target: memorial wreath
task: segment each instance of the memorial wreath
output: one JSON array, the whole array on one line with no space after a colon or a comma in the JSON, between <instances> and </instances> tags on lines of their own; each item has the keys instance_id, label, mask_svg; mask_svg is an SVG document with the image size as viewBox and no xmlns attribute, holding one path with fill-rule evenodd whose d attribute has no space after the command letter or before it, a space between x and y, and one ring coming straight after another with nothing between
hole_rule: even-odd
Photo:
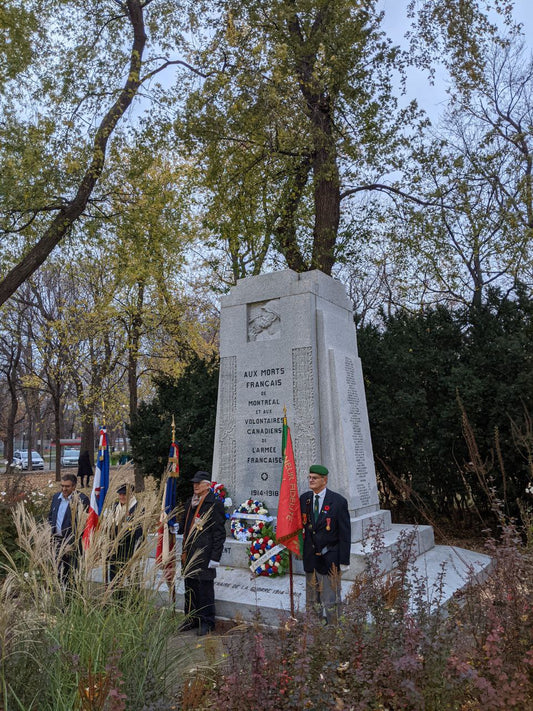
<instances>
[{"instance_id":1,"label":"memorial wreath","mask_svg":"<svg viewBox=\"0 0 533 711\"><path fill-rule=\"evenodd\" d=\"M262 502L252 499L248 499L235 510L231 516L231 533L236 540L244 541L248 541L260 535L265 525L272 522L273 518L268 515L268 510Z\"/></svg>"},{"instance_id":2,"label":"memorial wreath","mask_svg":"<svg viewBox=\"0 0 533 711\"><path fill-rule=\"evenodd\" d=\"M225 485L214 481L211 484L210 488L214 495L216 499L220 501L224 504L227 496L227 491Z\"/></svg>"},{"instance_id":3,"label":"memorial wreath","mask_svg":"<svg viewBox=\"0 0 533 711\"><path fill-rule=\"evenodd\" d=\"M232 500L228 495L227 490L224 484L213 481L211 484L210 489L214 495L216 499L224 505L226 518L231 518L227 509L232 506Z\"/></svg>"},{"instance_id":4,"label":"memorial wreath","mask_svg":"<svg viewBox=\"0 0 533 711\"><path fill-rule=\"evenodd\" d=\"M250 568L255 575L272 577L282 575L288 571L289 565L289 553L287 548L281 544L276 543L274 531L270 525L265 525L262 529L260 538L254 538L251 542L249 550Z\"/></svg>"}]
</instances>

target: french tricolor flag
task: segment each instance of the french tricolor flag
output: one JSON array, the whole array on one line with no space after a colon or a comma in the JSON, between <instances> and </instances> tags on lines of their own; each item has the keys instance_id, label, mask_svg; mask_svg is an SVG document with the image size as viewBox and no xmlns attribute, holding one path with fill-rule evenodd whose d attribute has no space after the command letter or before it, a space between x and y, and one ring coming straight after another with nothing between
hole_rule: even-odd
<instances>
[{"instance_id":1,"label":"french tricolor flag","mask_svg":"<svg viewBox=\"0 0 533 711\"><path fill-rule=\"evenodd\" d=\"M83 545L86 550L89 547L93 531L97 528L100 516L101 515L106 494L109 486L109 474L110 460L107 439L107 432L104 424L100 430L98 457L96 464L88 516L85 528L83 534Z\"/></svg>"}]
</instances>

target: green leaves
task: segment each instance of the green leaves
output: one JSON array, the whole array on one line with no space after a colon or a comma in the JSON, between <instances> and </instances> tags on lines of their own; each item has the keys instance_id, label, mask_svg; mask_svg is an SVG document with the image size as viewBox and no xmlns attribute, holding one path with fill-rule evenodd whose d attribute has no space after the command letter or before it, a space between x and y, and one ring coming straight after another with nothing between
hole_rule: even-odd
<instances>
[{"instance_id":1,"label":"green leaves","mask_svg":"<svg viewBox=\"0 0 533 711\"><path fill-rule=\"evenodd\" d=\"M163 376L156 378L157 395L151 403L144 402L140 405L138 417L134 419L129 430L135 461L140 464L145 475L160 477L166 468L170 441L170 424L174 414L176 426L176 439L180 447L180 484L182 499L189 494L189 488L187 484L195 471L200 470L211 471L216 411L216 398L218 382L218 364L214 358L207 361L193 355L180 377L174 378Z\"/></svg>"},{"instance_id":2,"label":"green leaves","mask_svg":"<svg viewBox=\"0 0 533 711\"><path fill-rule=\"evenodd\" d=\"M248 2L236 2L226 5L205 56L211 57L211 72L201 87L189 95L185 122L178 128L197 160L206 166L204 182L208 214L205 225L228 246L234 280L262 269L281 253L289 266L298 271L318 267L329 273L336 258L342 187L382 173L384 161L398 153L397 132L406 125L407 113L397 117L391 81L392 70L402 71L402 58L380 32L381 17L372 1L363 7L341 0L325 2L307 1L293 2L279 1L266 6Z\"/></svg>"},{"instance_id":3,"label":"green leaves","mask_svg":"<svg viewBox=\"0 0 533 711\"><path fill-rule=\"evenodd\" d=\"M2 93L6 82L13 79L29 65L34 56L34 49L32 45L32 39L37 27L37 18L33 11L27 9L27 4L16 0L5 0L0 7L0 94Z\"/></svg>"}]
</instances>

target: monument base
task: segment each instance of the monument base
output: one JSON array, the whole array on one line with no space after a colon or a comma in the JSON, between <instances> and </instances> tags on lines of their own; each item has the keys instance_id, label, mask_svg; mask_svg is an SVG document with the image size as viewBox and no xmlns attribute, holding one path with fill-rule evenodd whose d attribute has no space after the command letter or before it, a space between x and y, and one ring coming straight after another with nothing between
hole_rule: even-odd
<instances>
[{"instance_id":1,"label":"monument base","mask_svg":"<svg viewBox=\"0 0 533 711\"><path fill-rule=\"evenodd\" d=\"M278 626L286 620L290 613L289 575L275 578L261 577L253 577L250 572L241 568L221 567L217 571L217 577L215 581L215 593L217 616L222 619L249 621L258 620L267 625ZM473 577L486 574L491 561L488 556L471 551L448 546L435 546L418 557L411 569L411 576L425 580L427 603L436 606L444 604ZM293 586L295 613L303 612L305 608L305 575L295 573ZM176 580L176 607L183 610L184 587L182 578ZM351 589L354 582L343 574L342 587L343 600ZM443 583L441 588L441 574L443 578Z\"/></svg>"},{"instance_id":2,"label":"monument base","mask_svg":"<svg viewBox=\"0 0 533 711\"><path fill-rule=\"evenodd\" d=\"M351 543L350 568L342 574L342 593L343 599L349 592L356 577L366 569L368 556L377 556L380 571L384 574L394 571L400 561L408 555L410 575L417 580L418 591L420 580L424 581L428 603L435 605L444 604L459 590L470 581L486 574L492 561L489 556L468 550L449 546L435 546L432 526L390 524L390 528L363 542ZM249 543L227 538L215 583L217 618L250 621L257 619L268 625L277 625L290 614L289 575L275 577L253 576L248 566L248 555ZM305 610L305 576L301 561L293 557L294 581L294 603L296 612ZM176 607L183 610L184 585L179 573L176 580ZM176 551L178 559L181 551L181 536L177 536Z\"/></svg>"}]
</instances>

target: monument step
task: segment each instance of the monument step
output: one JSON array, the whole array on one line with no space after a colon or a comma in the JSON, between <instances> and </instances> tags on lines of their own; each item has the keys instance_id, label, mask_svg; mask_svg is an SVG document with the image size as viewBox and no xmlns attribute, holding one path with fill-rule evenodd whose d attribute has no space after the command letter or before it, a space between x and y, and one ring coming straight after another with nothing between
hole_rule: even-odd
<instances>
[{"instance_id":1,"label":"monument step","mask_svg":"<svg viewBox=\"0 0 533 711\"><path fill-rule=\"evenodd\" d=\"M416 557L434 547L434 538L432 526L413 526L398 524L390 524L390 528L381 532L378 537L379 543L373 544L371 537L364 543L360 541L352 544L350 554L350 568L342 574L345 580L352 580L366 568L366 558L374 546L379 557L379 568L384 572L390 571L395 567L398 556L406 545L410 545L411 557ZM227 567L249 571L249 549L250 543L227 538L224 546L220 568ZM303 562L294 558L294 570L296 574L304 575ZM181 554L182 536L177 535L177 556Z\"/></svg>"},{"instance_id":2,"label":"monument step","mask_svg":"<svg viewBox=\"0 0 533 711\"><path fill-rule=\"evenodd\" d=\"M408 554L412 558L417 558L422 554L430 550L435 546L433 528L429 526L417 526L402 524L391 524L390 530L381 531L377 537L370 537L364 542L352 543L350 554L350 569L342 574L346 580L352 580L367 568L367 557L374 551L378 559L379 569L384 573L392 570L397 566L399 558Z\"/></svg>"},{"instance_id":3,"label":"monument step","mask_svg":"<svg viewBox=\"0 0 533 711\"><path fill-rule=\"evenodd\" d=\"M221 567L217 571L217 577L215 581L215 593L217 617L225 619L251 621L258 618L265 624L275 626L283 622L290 614L289 580L288 575L276 578L260 577L254 578L246 569ZM474 576L478 577L487 573L491 562L490 557L473 551L447 546L436 546L418 556L410 569L410 573L418 595L421 585L425 585L424 595L428 603L435 605L442 605L449 601L453 594L466 585ZM295 606L295 612L302 612L305 607L305 575L295 574L293 579ZM182 578L178 577L176 583L176 609L183 609L184 586ZM343 574L342 587L343 599L350 591L354 581Z\"/></svg>"},{"instance_id":4,"label":"monument step","mask_svg":"<svg viewBox=\"0 0 533 711\"><path fill-rule=\"evenodd\" d=\"M356 543L362 541L373 530L378 530L387 531L391 529L391 514L389 510L384 509L380 509L361 515L355 517L351 517L351 542Z\"/></svg>"},{"instance_id":5,"label":"monument step","mask_svg":"<svg viewBox=\"0 0 533 711\"><path fill-rule=\"evenodd\" d=\"M259 618L267 625L278 625L290 614L289 575L273 578L252 576L248 568L221 565L217 570L215 591L217 618L250 621ZM421 591L426 602L434 606L443 605L459 590L471 580L480 579L487 574L491 563L490 557L473 551L449 546L433 546L419 554L409 569L412 585L419 596ZM146 560L145 582L152 589L157 605L170 605L171 601L168 586L161 572L155 569L155 559L151 557ZM295 612L303 612L305 605L305 577L302 570L293 576ZM393 549L398 547L405 536L405 526L393 524L393 530L385 534L384 546ZM177 610L183 610L184 598L184 584L177 565L175 606ZM352 562L351 569L342 575L342 593L343 599L351 590L356 573ZM417 527L413 544L423 549L430 541L427 532L431 527ZM102 583L102 568L93 570L92 580L96 583ZM364 556L364 552L356 552L358 566ZM247 544L240 544L241 553ZM384 574L392 569L383 567ZM295 566L301 566L301 561L295 561ZM391 551L391 562L395 559Z\"/></svg>"}]
</instances>

